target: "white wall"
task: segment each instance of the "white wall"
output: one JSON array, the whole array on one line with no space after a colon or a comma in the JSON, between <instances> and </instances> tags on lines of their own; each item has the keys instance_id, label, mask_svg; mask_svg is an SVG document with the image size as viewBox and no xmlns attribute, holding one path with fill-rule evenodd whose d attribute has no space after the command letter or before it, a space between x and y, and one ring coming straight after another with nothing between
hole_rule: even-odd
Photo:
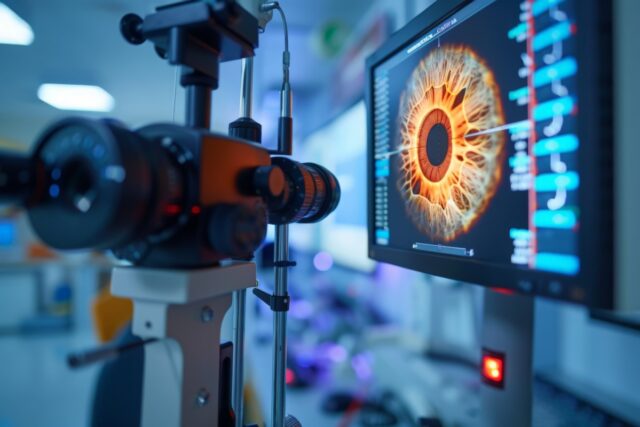
<instances>
[{"instance_id":1,"label":"white wall","mask_svg":"<svg viewBox=\"0 0 640 427\"><path fill-rule=\"evenodd\" d=\"M590 318L587 311L581 307L542 300L538 300L536 314L536 344L535 363L537 372L558 372L568 378L576 379L588 386L589 391L640 408L640 366L638 359L640 352L640 333Z\"/></svg>"}]
</instances>

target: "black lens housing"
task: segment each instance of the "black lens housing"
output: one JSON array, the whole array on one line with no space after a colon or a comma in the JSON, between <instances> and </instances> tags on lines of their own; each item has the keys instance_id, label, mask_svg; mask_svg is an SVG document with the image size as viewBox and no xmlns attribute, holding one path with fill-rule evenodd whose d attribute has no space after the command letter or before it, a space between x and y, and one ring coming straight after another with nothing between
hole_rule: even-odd
<instances>
[{"instance_id":1,"label":"black lens housing","mask_svg":"<svg viewBox=\"0 0 640 427\"><path fill-rule=\"evenodd\" d=\"M269 223L273 224L302 223L310 223L319 222L335 210L339 202L341 193L339 184L335 176L325 168L313 163L300 163L285 157L273 157L272 164L281 168L285 176L286 181L285 194L281 205L269 209Z\"/></svg>"},{"instance_id":2,"label":"black lens housing","mask_svg":"<svg viewBox=\"0 0 640 427\"><path fill-rule=\"evenodd\" d=\"M10 152L0 151L0 204L6 203L21 204L25 203L32 193L34 175L33 172L33 165L31 159L25 155L21 155L14 152Z\"/></svg>"},{"instance_id":3,"label":"black lens housing","mask_svg":"<svg viewBox=\"0 0 640 427\"><path fill-rule=\"evenodd\" d=\"M142 236L169 228L176 218L167 214L167 206L185 204L184 174L170 149L159 142L150 140L125 128L117 122L105 120L97 121L72 117L55 124L45 132L38 142L34 156L35 189L28 203L30 220L35 231L45 243L57 249L112 248L124 245Z\"/></svg>"}]
</instances>

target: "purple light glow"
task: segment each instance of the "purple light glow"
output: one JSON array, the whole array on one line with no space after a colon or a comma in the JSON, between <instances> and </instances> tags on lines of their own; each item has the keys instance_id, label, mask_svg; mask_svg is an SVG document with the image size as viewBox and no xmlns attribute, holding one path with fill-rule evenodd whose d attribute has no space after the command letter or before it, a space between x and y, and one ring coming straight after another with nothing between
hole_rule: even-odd
<instances>
[{"instance_id":1,"label":"purple light glow","mask_svg":"<svg viewBox=\"0 0 640 427\"><path fill-rule=\"evenodd\" d=\"M329 253L325 252L318 252L313 259L313 264L316 269L323 272L331 269L333 265L333 258Z\"/></svg>"},{"instance_id":2,"label":"purple light glow","mask_svg":"<svg viewBox=\"0 0 640 427\"><path fill-rule=\"evenodd\" d=\"M292 299L289 312L292 317L299 319L305 319L310 318L314 311L313 305L309 301L303 300L296 300L295 303Z\"/></svg>"},{"instance_id":3,"label":"purple light glow","mask_svg":"<svg viewBox=\"0 0 640 427\"><path fill-rule=\"evenodd\" d=\"M361 353L352 357L351 364L354 371L359 380L364 381L371 379L373 375L372 364L371 356L366 353Z\"/></svg>"},{"instance_id":4,"label":"purple light glow","mask_svg":"<svg viewBox=\"0 0 640 427\"><path fill-rule=\"evenodd\" d=\"M326 349L327 356L335 363L341 363L345 361L348 357L348 353L346 349L342 346L337 344L327 344Z\"/></svg>"}]
</instances>

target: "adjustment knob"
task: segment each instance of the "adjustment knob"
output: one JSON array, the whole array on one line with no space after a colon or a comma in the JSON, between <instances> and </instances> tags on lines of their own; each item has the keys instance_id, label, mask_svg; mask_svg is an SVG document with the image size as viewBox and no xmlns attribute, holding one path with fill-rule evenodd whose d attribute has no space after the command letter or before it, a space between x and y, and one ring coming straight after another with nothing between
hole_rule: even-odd
<instances>
[{"instance_id":1,"label":"adjustment knob","mask_svg":"<svg viewBox=\"0 0 640 427\"><path fill-rule=\"evenodd\" d=\"M147 41L142 32L143 19L139 16L135 14L131 13L126 15L121 19L120 24L120 29L121 33L125 39L130 43L134 45L139 45Z\"/></svg>"},{"instance_id":2,"label":"adjustment knob","mask_svg":"<svg viewBox=\"0 0 640 427\"><path fill-rule=\"evenodd\" d=\"M281 204L283 199L286 185L286 181L285 176L281 168L276 166L263 166L255 169L253 177L253 183L257 193L260 196L265 200L270 207Z\"/></svg>"},{"instance_id":3,"label":"adjustment knob","mask_svg":"<svg viewBox=\"0 0 640 427\"><path fill-rule=\"evenodd\" d=\"M209 216L209 222L207 232L210 245L214 251L226 257L240 259L252 258L254 253L265 239L267 228L267 215L265 207L261 202L250 205L218 205L211 210Z\"/></svg>"}]
</instances>

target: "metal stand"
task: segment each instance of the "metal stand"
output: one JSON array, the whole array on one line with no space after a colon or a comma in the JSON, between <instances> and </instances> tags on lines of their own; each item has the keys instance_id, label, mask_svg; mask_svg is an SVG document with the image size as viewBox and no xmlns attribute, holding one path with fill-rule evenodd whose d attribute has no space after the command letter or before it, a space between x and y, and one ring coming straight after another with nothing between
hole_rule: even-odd
<instances>
[{"instance_id":1,"label":"metal stand","mask_svg":"<svg viewBox=\"0 0 640 427\"><path fill-rule=\"evenodd\" d=\"M272 417L272 427L278 427L284 426L285 415L286 411L286 392L285 387L286 365L286 335L287 311L274 311L274 338L273 361L274 365L273 378ZM275 284L274 297L289 298L288 293L288 276L289 250L288 233L289 225L276 225L275 256Z\"/></svg>"},{"instance_id":2,"label":"metal stand","mask_svg":"<svg viewBox=\"0 0 640 427\"><path fill-rule=\"evenodd\" d=\"M530 427L532 422L532 393L533 371L532 366L534 310L534 299L528 296L508 295L488 290L485 293L482 339L483 350L499 353L504 356L504 383L502 388L484 383L481 389L481 425L486 427L507 426Z\"/></svg>"},{"instance_id":3,"label":"metal stand","mask_svg":"<svg viewBox=\"0 0 640 427\"><path fill-rule=\"evenodd\" d=\"M246 289L242 289L234 292L233 297L234 329L233 370L232 405L236 412L235 427L244 427L244 401L243 397L244 385L244 344L245 328L246 306ZM252 110L253 56L242 60L242 74L240 108L240 116L243 118L251 118Z\"/></svg>"},{"instance_id":4,"label":"metal stand","mask_svg":"<svg viewBox=\"0 0 640 427\"><path fill-rule=\"evenodd\" d=\"M159 340L145 346L145 358L143 388L142 427L154 426L228 427L219 423L220 411L228 408L220 408L220 401L227 391L221 389L222 379L229 374L224 372L221 380L220 331L223 318L231 303L231 292L256 286L256 265L248 262L241 262L208 269L186 271L133 268L115 268L113 273L112 294L134 300L133 333L145 339L154 338Z\"/></svg>"},{"instance_id":5,"label":"metal stand","mask_svg":"<svg viewBox=\"0 0 640 427\"><path fill-rule=\"evenodd\" d=\"M244 346L245 326L246 304L246 288L233 292L234 334L233 361L232 394L231 401L236 415L235 424L236 427L244 427L244 398L243 394L244 388Z\"/></svg>"},{"instance_id":6,"label":"metal stand","mask_svg":"<svg viewBox=\"0 0 640 427\"><path fill-rule=\"evenodd\" d=\"M272 422L270 427L298 427L302 424L292 415L285 416L286 410L286 399L285 380L287 356L286 339L287 311L289 310L290 300L288 293L288 268L295 266L295 262L289 260L289 249L288 232L289 228L287 224L276 225L275 257L275 287L274 294L270 295L257 288L253 290L254 294L269 306L274 313L273 384L272 409Z\"/></svg>"}]
</instances>

